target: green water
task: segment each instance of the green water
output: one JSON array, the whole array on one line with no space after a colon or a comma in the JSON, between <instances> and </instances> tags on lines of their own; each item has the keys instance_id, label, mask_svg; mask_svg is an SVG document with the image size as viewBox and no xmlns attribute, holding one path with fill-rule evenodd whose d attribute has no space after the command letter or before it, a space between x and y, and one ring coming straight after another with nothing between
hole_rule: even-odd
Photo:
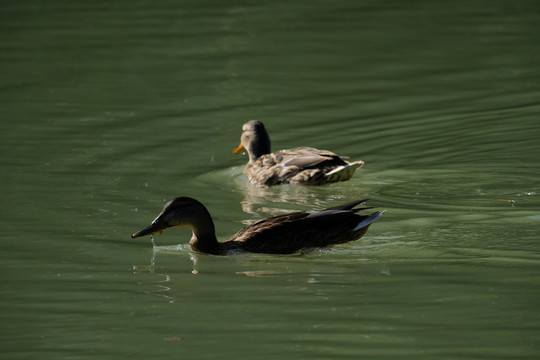
<instances>
[{"instance_id":1,"label":"green water","mask_svg":"<svg viewBox=\"0 0 540 360\"><path fill-rule=\"evenodd\" d=\"M540 119L540 7L536 1L303 1L273 2L251 1L90 1L2 1L0 29L1 208L0 352L5 359L153 358L320 359L419 359L538 359L540 343L540 200ZM222 257L194 254L187 245L189 230L177 227L155 237L156 249L148 238L130 239L130 235L153 220L167 199L191 195L207 205L215 220L218 238L223 240L253 220L294 209L317 209L368 196L370 205L387 211L360 241L298 256L251 255ZM287 186L266 189L250 186L241 172L247 157L231 154L239 141L241 124L252 118L265 122L275 149L307 145L323 148L367 162L349 182L314 188Z\"/></svg>"}]
</instances>

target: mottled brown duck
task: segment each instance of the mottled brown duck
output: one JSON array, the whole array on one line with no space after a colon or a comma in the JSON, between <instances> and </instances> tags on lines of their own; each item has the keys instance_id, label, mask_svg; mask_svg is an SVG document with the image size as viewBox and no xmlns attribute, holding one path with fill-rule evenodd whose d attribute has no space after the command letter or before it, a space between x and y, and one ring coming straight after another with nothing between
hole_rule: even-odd
<instances>
[{"instance_id":1,"label":"mottled brown duck","mask_svg":"<svg viewBox=\"0 0 540 360\"><path fill-rule=\"evenodd\" d=\"M292 184L319 185L348 180L353 176L354 172L365 163L361 160L350 162L332 152L309 147L302 147L278 151L271 154L271 144L269 136L262 122L255 120L251 120L243 125L240 145L232 151L236 153L248 152L249 160L244 171L251 183L260 186L268 186L288 183Z\"/></svg>"},{"instance_id":2,"label":"mottled brown duck","mask_svg":"<svg viewBox=\"0 0 540 360\"><path fill-rule=\"evenodd\" d=\"M218 242L215 233L214 223L210 214L204 205L192 198L186 197L178 197L166 203L162 211L151 224L131 236L134 238L152 234L174 226L190 226L192 230L191 245L194 250L215 255L226 255L230 252L241 251L256 253L291 254L305 248L320 248L343 243L359 239L365 234L369 226L385 212L377 211L367 215L358 215L358 211L373 208L371 207L354 208L368 199L357 200L323 210L315 211L301 211L284 214L263 219L245 227L226 241Z\"/></svg>"}]
</instances>

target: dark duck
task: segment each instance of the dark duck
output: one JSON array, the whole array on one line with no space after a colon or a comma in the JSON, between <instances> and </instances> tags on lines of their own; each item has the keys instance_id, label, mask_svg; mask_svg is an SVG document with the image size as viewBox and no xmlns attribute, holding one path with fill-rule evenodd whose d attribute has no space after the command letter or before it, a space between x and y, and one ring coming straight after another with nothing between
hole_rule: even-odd
<instances>
[{"instance_id":1,"label":"dark duck","mask_svg":"<svg viewBox=\"0 0 540 360\"><path fill-rule=\"evenodd\" d=\"M157 232L161 233L166 228L177 226L190 226L193 232L190 242L193 249L200 252L217 255L226 255L230 252L241 251L255 253L290 254L306 248L322 248L359 239L365 234L369 226L385 212L376 211L366 215L356 214L362 210L372 209L372 207L356 207L368 199L356 200L340 205L317 211L305 211L293 212L263 219L245 227L226 241L218 242L212 217L204 205L195 199L187 197L178 197L166 203L162 211L152 223L143 229L133 234L132 238L153 234Z\"/></svg>"}]
</instances>

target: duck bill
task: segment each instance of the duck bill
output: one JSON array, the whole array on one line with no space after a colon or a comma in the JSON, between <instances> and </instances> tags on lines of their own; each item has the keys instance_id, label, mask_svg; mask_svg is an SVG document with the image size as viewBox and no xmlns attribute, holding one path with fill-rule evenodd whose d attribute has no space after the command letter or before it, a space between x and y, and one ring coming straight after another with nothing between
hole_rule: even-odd
<instances>
[{"instance_id":1,"label":"duck bill","mask_svg":"<svg viewBox=\"0 0 540 360\"><path fill-rule=\"evenodd\" d=\"M158 216L158 218L151 223L151 224L137 232L131 235L132 238L135 238L147 235L151 235L157 232L161 233L164 229L168 227L165 222L161 221L161 220Z\"/></svg>"},{"instance_id":2,"label":"duck bill","mask_svg":"<svg viewBox=\"0 0 540 360\"><path fill-rule=\"evenodd\" d=\"M246 150L242 144L238 145L233 151L233 153L237 153L246 152Z\"/></svg>"}]
</instances>

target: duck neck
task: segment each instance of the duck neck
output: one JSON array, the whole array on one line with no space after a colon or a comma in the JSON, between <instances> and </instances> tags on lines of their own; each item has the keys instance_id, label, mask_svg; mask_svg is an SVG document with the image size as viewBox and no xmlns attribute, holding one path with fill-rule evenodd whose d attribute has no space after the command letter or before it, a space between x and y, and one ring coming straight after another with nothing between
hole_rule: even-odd
<instances>
[{"instance_id":1,"label":"duck neck","mask_svg":"<svg viewBox=\"0 0 540 360\"><path fill-rule=\"evenodd\" d=\"M249 162L252 163L256 161L260 156L268 154L271 152L271 145L269 137L267 133L263 133L258 135L256 139L250 144L251 149L248 152L250 158Z\"/></svg>"},{"instance_id":2,"label":"duck neck","mask_svg":"<svg viewBox=\"0 0 540 360\"><path fill-rule=\"evenodd\" d=\"M192 237L190 241L190 245L196 250L201 252L213 254L221 254L221 249L220 244L217 240L215 233L215 229L214 224L211 217L209 213L204 209L206 213L195 221L191 222L192 233Z\"/></svg>"}]
</instances>

